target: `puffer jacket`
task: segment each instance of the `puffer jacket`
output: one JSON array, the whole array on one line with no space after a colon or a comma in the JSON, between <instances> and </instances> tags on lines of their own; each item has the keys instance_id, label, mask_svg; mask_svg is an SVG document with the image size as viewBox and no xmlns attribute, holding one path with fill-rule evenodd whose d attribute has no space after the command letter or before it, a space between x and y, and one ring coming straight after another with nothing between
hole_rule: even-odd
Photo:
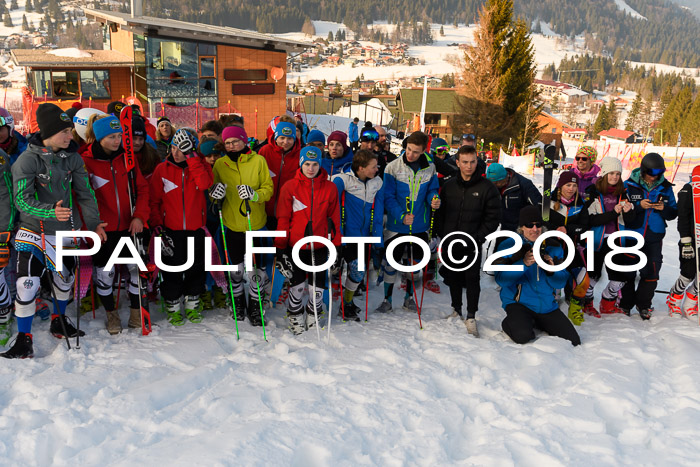
<instances>
[{"instance_id":1,"label":"puffer jacket","mask_svg":"<svg viewBox=\"0 0 700 467\"><path fill-rule=\"evenodd\" d=\"M383 237L383 229L384 199L383 180L377 176L362 182L352 170L350 171L340 174L334 175L331 179L337 188L341 207L341 220L343 236L359 237L364 236L370 236Z\"/></svg>"},{"instance_id":2,"label":"puffer jacket","mask_svg":"<svg viewBox=\"0 0 700 467\"><path fill-rule=\"evenodd\" d=\"M663 175L656 180L653 186L649 187L642 180L640 169L638 168L633 170L629 178L624 183L629 199L634 205L635 216L634 220L626 225L627 229L636 231L644 236L646 240L651 242L660 241L664 238L667 226L666 222L675 219L678 213L677 205L672 185ZM641 207L641 202L644 198L654 203L663 198L666 205L660 212L652 208L645 210Z\"/></svg>"}]
</instances>

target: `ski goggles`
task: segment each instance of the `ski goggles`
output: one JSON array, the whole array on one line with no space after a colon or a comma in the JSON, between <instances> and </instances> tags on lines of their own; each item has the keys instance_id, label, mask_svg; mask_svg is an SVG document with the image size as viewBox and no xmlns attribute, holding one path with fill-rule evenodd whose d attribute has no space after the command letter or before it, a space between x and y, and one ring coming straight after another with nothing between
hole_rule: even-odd
<instances>
[{"instance_id":1,"label":"ski goggles","mask_svg":"<svg viewBox=\"0 0 700 467\"><path fill-rule=\"evenodd\" d=\"M373 141L378 141L379 137L379 134L375 132L367 132L363 134L362 135L360 139L360 140L364 142Z\"/></svg>"},{"instance_id":2,"label":"ski goggles","mask_svg":"<svg viewBox=\"0 0 700 467\"><path fill-rule=\"evenodd\" d=\"M9 120L4 117L0 116L0 127L7 126L5 125L10 125L11 123Z\"/></svg>"},{"instance_id":3,"label":"ski goggles","mask_svg":"<svg viewBox=\"0 0 700 467\"><path fill-rule=\"evenodd\" d=\"M470 134L463 134L462 137L463 140L476 140L476 136L474 134L468 133Z\"/></svg>"},{"instance_id":4,"label":"ski goggles","mask_svg":"<svg viewBox=\"0 0 700 467\"><path fill-rule=\"evenodd\" d=\"M439 146L435 148L435 152L441 154L439 153L449 152L450 148L450 146L445 145L443 146Z\"/></svg>"},{"instance_id":5,"label":"ski goggles","mask_svg":"<svg viewBox=\"0 0 700 467\"><path fill-rule=\"evenodd\" d=\"M542 227L542 223L540 222L533 222L525 224L522 226L530 229L535 228L540 228Z\"/></svg>"},{"instance_id":6,"label":"ski goggles","mask_svg":"<svg viewBox=\"0 0 700 467\"><path fill-rule=\"evenodd\" d=\"M655 176L654 177L664 174L666 170L665 168L660 168L656 169L649 169L645 170L645 173L651 176Z\"/></svg>"}]
</instances>

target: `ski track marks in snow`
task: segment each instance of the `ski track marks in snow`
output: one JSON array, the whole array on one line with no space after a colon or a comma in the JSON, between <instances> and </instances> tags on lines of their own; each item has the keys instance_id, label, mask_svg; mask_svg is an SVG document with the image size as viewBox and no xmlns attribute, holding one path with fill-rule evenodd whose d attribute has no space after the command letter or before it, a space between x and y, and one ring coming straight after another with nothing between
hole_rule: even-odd
<instances>
[{"instance_id":1,"label":"ski track marks in snow","mask_svg":"<svg viewBox=\"0 0 700 467\"><path fill-rule=\"evenodd\" d=\"M368 323L343 323L334 315L330 345L324 328L319 343L314 329L297 337L288 332L281 305L267 313L268 343L262 340L262 329L239 322L241 340L236 341L234 323L223 309L205 313L205 322L174 328L154 309L154 332L147 338L132 330L110 337L104 328L104 313L80 321L87 334L81 341L82 350L66 351L65 343L48 335L49 322L34 321L35 360L1 362L0 376L0 454L7 465L148 465L389 465L589 465L698 465L696 437L700 418L700 329L696 322L666 316L663 294L654 296L655 314L649 322L642 322L637 314L588 318L578 330L584 344L576 349L566 341L540 333L535 342L523 346L512 343L499 328L504 315L493 279L484 275L478 320L481 339L469 337L461 319L443 319L450 311L448 290L441 282L442 294L425 293L421 331L416 314L400 310L401 292L394 293L395 312L384 315L370 314ZM664 245L664 268L658 288L668 289L678 272L676 221L671 221ZM379 306L384 294L371 280L369 310ZM364 310L364 296L355 301ZM539 170L534 182L542 183Z\"/></svg>"}]
</instances>

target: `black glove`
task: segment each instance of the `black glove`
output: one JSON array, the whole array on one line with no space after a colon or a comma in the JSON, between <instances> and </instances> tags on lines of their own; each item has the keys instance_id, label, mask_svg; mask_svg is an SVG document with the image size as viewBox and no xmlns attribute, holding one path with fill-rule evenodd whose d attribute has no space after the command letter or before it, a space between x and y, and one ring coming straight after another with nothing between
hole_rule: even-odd
<instances>
[{"instance_id":1,"label":"black glove","mask_svg":"<svg viewBox=\"0 0 700 467\"><path fill-rule=\"evenodd\" d=\"M695 250L692 239L691 237L684 237L680 239L679 245L681 249L681 259L695 259Z\"/></svg>"},{"instance_id":2,"label":"black glove","mask_svg":"<svg viewBox=\"0 0 700 467\"><path fill-rule=\"evenodd\" d=\"M278 249L276 257L276 266L285 278L291 279L293 274L293 264L291 260L291 256L289 250L284 250Z\"/></svg>"},{"instance_id":3,"label":"black glove","mask_svg":"<svg viewBox=\"0 0 700 467\"><path fill-rule=\"evenodd\" d=\"M342 247L337 247L337 254L336 259L332 266L331 265L330 271L331 275L337 275L340 270L342 263L343 259L342 252Z\"/></svg>"}]
</instances>

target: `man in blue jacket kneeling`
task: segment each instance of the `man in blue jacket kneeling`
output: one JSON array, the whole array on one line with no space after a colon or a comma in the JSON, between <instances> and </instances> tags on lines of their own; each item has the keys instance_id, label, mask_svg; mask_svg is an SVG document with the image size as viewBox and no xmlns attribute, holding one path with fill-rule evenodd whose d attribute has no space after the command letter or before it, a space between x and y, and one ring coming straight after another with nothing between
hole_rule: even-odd
<instances>
[{"instance_id":1,"label":"man in blue jacket kneeling","mask_svg":"<svg viewBox=\"0 0 700 467\"><path fill-rule=\"evenodd\" d=\"M564 269L556 272L538 271L539 267L535 261L532 248L534 243L543 232L543 224L540 206L527 206L520 211L517 231L523 239L523 246L520 251L496 261L495 264L506 264L523 267L521 271L495 272L496 281L501 286L500 297L507 316L502 323L502 329L515 343L524 344L535 339L534 328L545 331L550 335L567 339L575 346L581 343L579 335L570 321L560 310L555 297L555 291L564 287L569 273ZM545 242L541 250L542 259L552 265L560 263L564 256L564 251L555 237ZM515 241L507 239L499 245L499 251L512 247Z\"/></svg>"}]
</instances>

